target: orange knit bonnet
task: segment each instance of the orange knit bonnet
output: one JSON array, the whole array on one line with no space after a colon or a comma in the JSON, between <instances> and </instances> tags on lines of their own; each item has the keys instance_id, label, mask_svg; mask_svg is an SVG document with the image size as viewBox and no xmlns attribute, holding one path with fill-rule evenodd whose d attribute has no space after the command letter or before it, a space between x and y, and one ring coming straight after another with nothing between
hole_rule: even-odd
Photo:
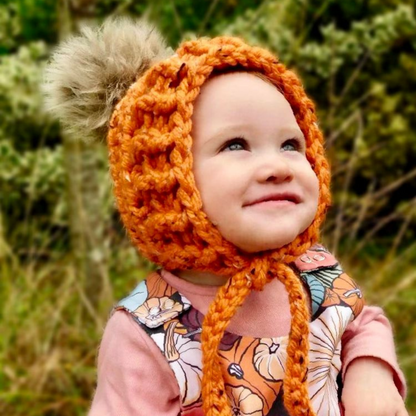
<instances>
[{"instance_id":1,"label":"orange knit bonnet","mask_svg":"<svg viewBox=\"0 0 416 416\"><path fill-rule=\"evenodd\" d=\"M283 282L288 292L292 319L284 384L284 403L291 416L314 414L309 401L307 387L309 312L301 282L288 265L319 239L319 229L330 201L329 186L330 176L328 164L324 154L322 134L318 128L313 103L306 95L299 79L270 53L262 48L248 46L240 39L229 37L220 37L212 39L200 39L183 43L174 55L155 64L132 85L113 113L108 136L109 156L119 212L132 240L142 254L168 270L187 269L211 272L231 277L228 283L221 287L204 320L202 336L203 364L203 408L206 416L231 415L218 356L218 347L228 323L251 290L261 290L269 280L276 278ZM275 84L289 102L306 140L306 156L319 180L320 194L317 212L312 224L290 244L275 250L250 255L242 252L225 240L203 211L203 206L192 172L192 117L194 103L203 85L214 71L228 70L234 67L263 74Z\"/></svg>"}]
</instances>

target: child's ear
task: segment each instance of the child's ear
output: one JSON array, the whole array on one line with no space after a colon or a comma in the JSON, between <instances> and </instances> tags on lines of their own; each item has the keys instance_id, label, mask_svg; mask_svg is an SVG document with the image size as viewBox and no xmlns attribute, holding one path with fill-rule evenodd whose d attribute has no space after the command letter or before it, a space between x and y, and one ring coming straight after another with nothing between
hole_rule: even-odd
<instances>
[{"instance_id":1,"label":"child's ear","mask_svg":"<svg viewBox=\"0 0 416 416\"><path fill-rule=\"evenodd\" d=\"M106 20L101 27L84 27L79 35L72 37L60 44L52 55L50 65L46 68L44 87L47 108L59 118L67 130L80 133L81 137L97 138L105 137L111 116L115 106L121 99L133 82L155 63L173 54L172 49L166 47L165 43L158 31L145 21L136 21L126 18L111 18Z\"/></svg>"}]
</instances>

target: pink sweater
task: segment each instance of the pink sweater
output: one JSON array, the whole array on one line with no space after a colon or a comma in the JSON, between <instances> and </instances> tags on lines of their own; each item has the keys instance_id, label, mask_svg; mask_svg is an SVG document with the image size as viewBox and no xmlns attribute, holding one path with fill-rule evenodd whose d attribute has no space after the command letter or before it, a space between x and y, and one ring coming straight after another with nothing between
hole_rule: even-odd
<instances>
[{"instance_id":1,"label":"pink sweater","mask_svg":"<svg viewBox=\"0 0 416 416\"><path fill-rule=\"evenodd\" d=\"M158 347L130 315L122 311L117 311L110 319L105 330L99 352L98 363L98 383L89 416L177 416L180 412L180 391L173 372ZM363 311L347 328L342 339L342 376L348 366L355 358L369 356L378 358L389 364L394 372L394 380L401 395L405 396L405 383L403 375L397 364L391 326L379 307L364 307ZM288 334L290 327L290 317L288 297L282 283L276 280L268 284L263 292L252 292L232 320L226 330L237 335L256 337L280 337ZM179 278L166 271L162 271L162 278L190 301L194 308L205 314L219 287L195 285Z\"/></svg>"}]
</instances>

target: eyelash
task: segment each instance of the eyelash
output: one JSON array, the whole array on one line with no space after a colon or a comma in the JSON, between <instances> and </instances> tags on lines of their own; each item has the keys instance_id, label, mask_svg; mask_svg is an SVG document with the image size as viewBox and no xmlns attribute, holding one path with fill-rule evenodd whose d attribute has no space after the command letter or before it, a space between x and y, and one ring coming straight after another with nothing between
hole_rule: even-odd
<instances>
[{"instance_id":1,"label":"eyelash","mask_svg":"<svg viewBox=\"0 0 416 416\"><path fill-rule=\"evenodd\" d=\"M226 151L229 147L236 144L237 145L241 145L242 147L241 151L242 150L249 150L249 146L246 140L242 137L236 137L225 142L223 146L220 148L220 152ZM282 143L282 151L285 145L292 145L294 148L294 150L286 150L289 151L303 152L303 144L300 140L296 138L292 138L287 140ZM233 151L230 148L229 151Z\"/></svg>"},{"instance_id":2,"label":"eyelash","mask_svg":"<svg viewBox=\"0 0 416 416\"><path fill-rule=\"evenodd\" d=\"M226 150L232 145L237 144L241 145L243 147L243 151L244 150L250 149L249 148L247 141L242 137L236 137L225 142L223 146L221 147L220 152L222 152Z\"/></svg>"},{"instance_id":3,"label":"eyelash","mask_svg":"<svg viewBox=\"0 0 416 416\"><path fill-rule=\"evenodd\" d=\"M302 152L303 150L303 146L302 142L298 139L294 138L287 140L282 144L282 148L286 145L291 144L289 145L293 145L294 149L295 150L290 150L293 151Z\"/></svg>"}]
</instances>

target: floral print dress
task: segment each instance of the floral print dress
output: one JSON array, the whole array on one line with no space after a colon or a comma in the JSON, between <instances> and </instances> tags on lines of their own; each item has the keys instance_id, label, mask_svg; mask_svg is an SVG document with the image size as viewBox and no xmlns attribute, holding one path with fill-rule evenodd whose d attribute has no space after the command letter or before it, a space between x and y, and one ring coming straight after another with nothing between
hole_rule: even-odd
<instances>
[{"instance_id":1,"label":"floral print dress","mask_svg":"<svg viewBox=\"0 0 416 416\"><path fill-rule=\"evenodd\" d=\"M312 405L318 416L340 416L337 379L341 369L341 338L347 326L360 312L364 303L360 290L348 275L344 273L337 261L324 247L317 245L309 250L295 262L295 266L310 295L312 314L309 339L310 345L308 376L309 392ZM182 416L203 416L201 395L202 375L201 326L204 316L182 295L162 279L158 273L153 273L144 281L139 284L133 292L116 306L116 310L127 310L157 345L168 362L174 374L180 389ZM224 375L227 395L231 405L233 416L287 416L283 403L283 382L287 352L288 335L274 338L256 338L236 335L226 332L220 345L220 357Z\"/></svg>"}]
</instances>

